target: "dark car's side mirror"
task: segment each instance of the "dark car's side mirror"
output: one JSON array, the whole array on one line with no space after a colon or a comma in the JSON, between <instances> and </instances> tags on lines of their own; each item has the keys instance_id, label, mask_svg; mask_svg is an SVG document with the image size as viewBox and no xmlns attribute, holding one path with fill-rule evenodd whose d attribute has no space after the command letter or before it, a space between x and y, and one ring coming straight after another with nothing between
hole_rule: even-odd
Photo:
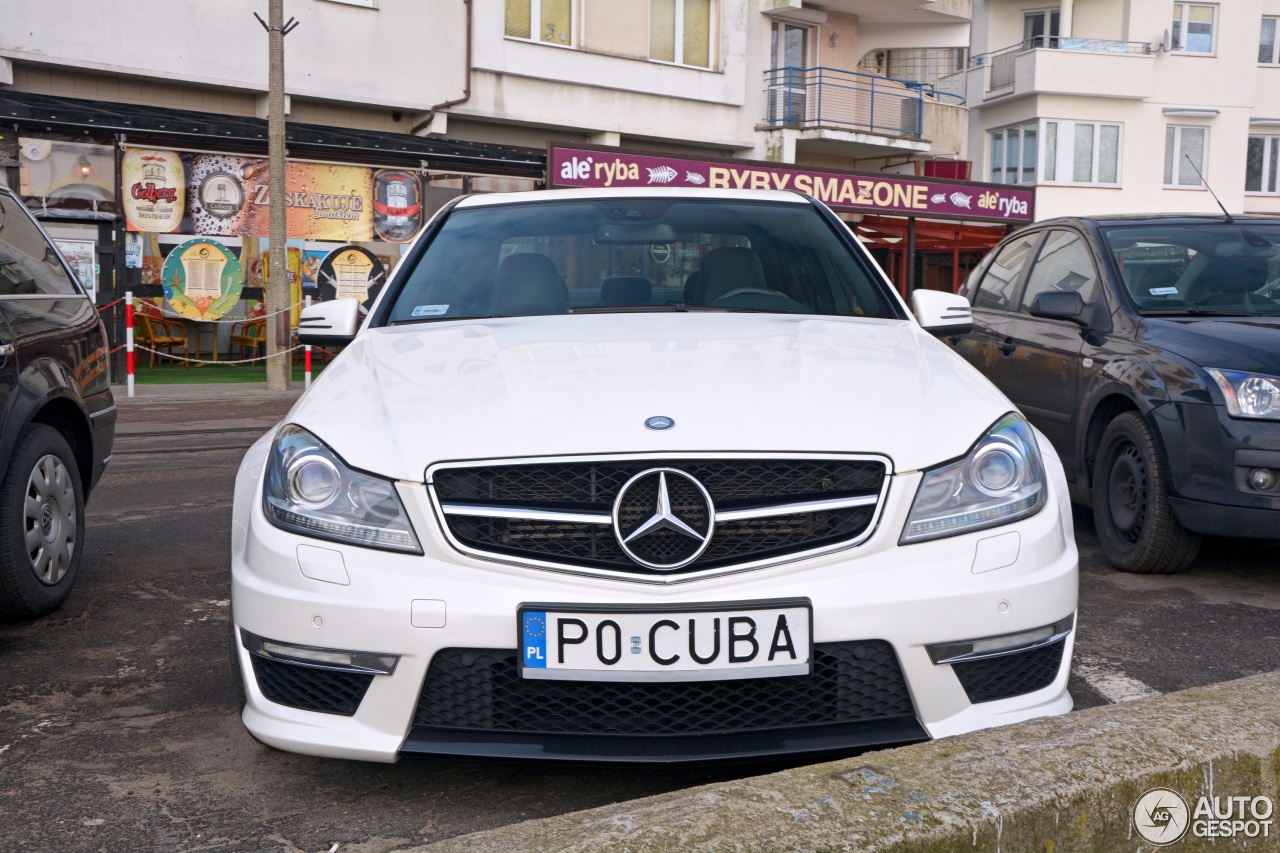
<instances>
[{"instance_id":1,"label":"dark car's side mirror","mask_svg":"<svg viewBox=\"0 0 1280 853\"><path fill-rule=\"evenodd\" d=\"M1030 312L1032 316L1043 318L1067 320L1087 327L1089 324L1084 312L1086 305L1080 294L1074 291L1046 291L1035 295Z\"/></svg>"}]
</instances>

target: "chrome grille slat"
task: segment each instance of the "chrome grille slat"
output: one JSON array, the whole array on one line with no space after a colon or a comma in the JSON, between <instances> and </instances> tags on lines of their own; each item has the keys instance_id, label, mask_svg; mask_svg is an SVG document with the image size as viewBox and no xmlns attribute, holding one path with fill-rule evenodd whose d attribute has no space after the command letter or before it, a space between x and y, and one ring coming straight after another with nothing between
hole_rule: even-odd
<instances>
[{"instance_id":1,"label":"chrome grille slat","mask_svg":"<svg viewBox=\"0 0 1280 853\"><path fill-rule=\"evenodd\" d=\"M755 567L858 544L872 533L889 482L890 468L883 456L804 457L781 455L711 457L654 456L490 461L440 464L427 473L432 500L452 544L475 556L560 570L665 582ZM637 473L657 467L676 468L699 480L715 502L715 529L708 548L690 564L674 571L651 570L632 561L618 544L613 525L613 503L622 487Z\"/></svg>"}]
</instances>

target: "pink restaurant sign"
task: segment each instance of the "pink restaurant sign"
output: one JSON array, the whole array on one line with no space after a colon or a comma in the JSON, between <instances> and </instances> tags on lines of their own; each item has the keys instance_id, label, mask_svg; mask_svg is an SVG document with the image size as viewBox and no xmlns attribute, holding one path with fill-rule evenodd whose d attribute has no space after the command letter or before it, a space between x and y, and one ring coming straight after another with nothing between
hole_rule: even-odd
<instances>
[{"instance_id":1,"label":"pink restaurant sign","mask_svg":"<svg viewBox=\"0 0 1280 853\"><path fill-rule=\"evenodd\" d=\"M795 190L813 196L830 207L850 211L1008 222L1032 222L1034 210L1034 190L1004 185L923 179L880 173L859 173L787 167L749 160L708 161L623 151L607 148L561 147L552 145L548 153L548 187L651 187L765 189Z\"/></svg>"}]
</instances>

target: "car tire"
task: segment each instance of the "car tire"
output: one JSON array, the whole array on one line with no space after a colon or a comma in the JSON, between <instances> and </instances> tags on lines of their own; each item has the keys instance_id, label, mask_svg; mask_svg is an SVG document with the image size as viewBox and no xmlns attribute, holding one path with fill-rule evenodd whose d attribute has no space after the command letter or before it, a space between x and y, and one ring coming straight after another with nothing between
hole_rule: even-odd
<instances>
[{"instance_id":1,"label":"car tire","mask_svg":"<svg viewBox=\"0 0 1280 853\"><path fill-rule=\"evenodd\" d=\"M31 424L20 433L0 488L0 618L17 619L41 616L57 610L69 596L81 559L85 534L84 513L84 493L79 470L69 444L57 430L45 424Z\"/></svg>"},{"instance_id":2,"label":"car tire","mask_svg":"<svg viewBox=\"0 0 1280 853\"><path fill-rule=\"evenodd\" d=\"M1093 481L1093 511L1097 535L1105 557L1115 568L1127 572L1149 574L1171 574L1183 571L1192 563L1199 549L1201 537L1183 528L1174 515L1168 499L1168 474L1166 465L1151 429L1139 413L1130 411L1119 415L1109 423L1104 431L1095 462Z\"/></svg>"}]
</instances>

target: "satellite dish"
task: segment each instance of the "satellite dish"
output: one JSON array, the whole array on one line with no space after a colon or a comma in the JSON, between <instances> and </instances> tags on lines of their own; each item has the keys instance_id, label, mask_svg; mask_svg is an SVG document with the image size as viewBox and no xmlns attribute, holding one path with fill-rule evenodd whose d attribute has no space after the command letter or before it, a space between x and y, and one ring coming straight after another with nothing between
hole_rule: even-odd
<instances>
[{"instance_id":1,"label":"satellite dish","mask_svg":"<svg viewBox=\"0 0 1280 853\"><path fill-rule=\"evenodd\" d=\"M1169 29L1165 28L1163 32L1161 42L1161 50L1167 52L1171 50L1171 38Z\"/></svg>"}]
</instances>

